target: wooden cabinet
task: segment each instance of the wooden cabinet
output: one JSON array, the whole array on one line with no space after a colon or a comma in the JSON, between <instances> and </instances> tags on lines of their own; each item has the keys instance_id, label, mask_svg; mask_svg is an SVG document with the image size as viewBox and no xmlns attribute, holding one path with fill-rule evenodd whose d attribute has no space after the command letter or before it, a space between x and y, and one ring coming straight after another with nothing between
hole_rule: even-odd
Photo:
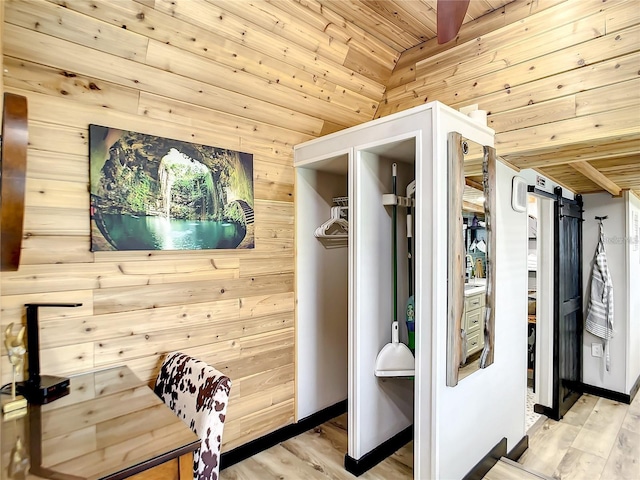
<instances>
[{"instance_id":1,"label":"wooden cabinet","mask_svg":"<svg viewBox=\"0 0 640 480\"><path fill-rule=\"evenodd\" d=\"M465 305L463 317L463 323L466 335L466 354L467 358L481 349L484 345L484 330L483 325L485 306L485 291L465 296Z\"/></svg>"},{"instance_id":2,"label":"wooden cabinet","mask_svg":"<svg viewBox=\"0 0 640 480\"><path fill-rule=\"evenodd\" d=\"M193 451L183 455L129 477L129 480L193 480L194 475L193 462Z\"/></svg>"}]
</instances>

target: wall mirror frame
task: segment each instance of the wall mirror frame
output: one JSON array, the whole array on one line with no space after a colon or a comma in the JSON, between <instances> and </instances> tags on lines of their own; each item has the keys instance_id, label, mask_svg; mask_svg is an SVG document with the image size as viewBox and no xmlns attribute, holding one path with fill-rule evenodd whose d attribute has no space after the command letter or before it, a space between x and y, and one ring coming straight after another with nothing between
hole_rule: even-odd
<instances>
[{"instance_id":1,"label":"wall mirror frame","mask_svg":"<svg viewBox=\"0 0 640 480\"><path fill-rule=\"evenodd\" d=\"M19 267L23 236L25 185L28 139L28 110L26 97L5 92L3 97L0 160L0 271L17 271Z\"/></svg>"},{"instance_id":2,"label":"wall mirror frame","mask_svg":"<svg viewBox=\"0 0 640 480\"><path fill-rule=\"evenodd\" d=\"M494 220L496 200L495 189L496 152L493 147L480 145L465 138L459 132L450 132L448 138L448 171L449 175L448 194L448 312L447 335L447 386L455 386L461 378L480 368L486 368L494 362L495 317L495 262L496 242ZM469 261L469 238L465 233L463 210L472 210L465 198L465 189L474 188L481 191L477 198L485 197L477 205L479 214L485 219L478 223L475 214L473 223L482 225L485 244L482 248L484 257L477 263ZM479 345L472 342L483 342L482 351L468 358L467 353L479 349ZM477 322L473 327L467 326L468 321ZM481 278L475 279L479 270Z\"/></svg>"}]
</instances>

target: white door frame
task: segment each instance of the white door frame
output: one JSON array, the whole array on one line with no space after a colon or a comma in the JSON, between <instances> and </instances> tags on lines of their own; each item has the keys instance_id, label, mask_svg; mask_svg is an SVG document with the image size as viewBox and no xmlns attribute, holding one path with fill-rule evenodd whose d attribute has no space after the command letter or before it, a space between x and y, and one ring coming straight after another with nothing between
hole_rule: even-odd
<instances>
[{"instance_id":1,"label":"white door frame","mask_svg":"<svg viewBox=\"0 0 640 480\"><path fill-rule=\"evenodd\" d=\"M553 401L552 381L553 377L553 317L554 275L554 199L538 196L537 254L536 331L535 398L537 403L551 408Z\"/></svg>"}]
</instances>

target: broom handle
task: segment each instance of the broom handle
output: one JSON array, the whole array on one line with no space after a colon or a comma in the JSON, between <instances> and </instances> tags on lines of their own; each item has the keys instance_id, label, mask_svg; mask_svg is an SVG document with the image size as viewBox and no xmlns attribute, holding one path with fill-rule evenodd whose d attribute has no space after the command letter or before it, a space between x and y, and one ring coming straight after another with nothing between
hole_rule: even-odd
<instances>
[{"instance_id":1,"label":"broom handle","mask_svg":"<svg viewBox=\"0 0 640 480\"><path fill-rule=\"evenodd\" d=\"M413 260L412 255L412 231L411 233L412 226L411 224L412 220L411 207L408 207L407 212L407 232L408 262L408 280L409 296L413 296L413 271L412 264Z\"/></svg>"},{"instance_id":2,"label":"broom handle","mask_svg":"<svg viewBox=\"0 0 640 480\"><path fill-rule=\"evenodd\" d=\"M392 191L395 198L392 210L392 224L393 235L392 239L393 261L393 321L397 323L397 187L396 183L397 179L397 163L392 163Z\"/></svg>"},{"instance_id":3,"label":"broom handle","mask_svg":"<svg viewBox=\"0 0 640 480\"><path fill-rule=\"evenodd\" d=\"M414 292L413 287L413 258L412 247L413 225L412 211L413 205L411 198L412 194L415 196L415 180L407 184L406 193L408 204L406 213L407 215L407 237L408 259L408 279L409 297L413 296Z\"/></svg>"}]
</instances>

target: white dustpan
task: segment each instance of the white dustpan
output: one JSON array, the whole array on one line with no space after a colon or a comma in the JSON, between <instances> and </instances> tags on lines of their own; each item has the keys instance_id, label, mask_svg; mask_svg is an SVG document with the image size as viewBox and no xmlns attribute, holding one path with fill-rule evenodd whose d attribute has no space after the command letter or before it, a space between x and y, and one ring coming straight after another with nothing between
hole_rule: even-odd
<instances>
[{"instance_id":1,"label":"white dustpan","mask_svg":"<svg viewBox=\"0 0 640 480\"><path fill-rule=\"evenodd\" d=\"M385 345L376 357L375 374L378 377L403 377L414 376L415 370L415 364L414 357L409 348L403 343L399 342L398 325L398 321L392 322L392 342Z\"/></svg>"}]
</instances>

